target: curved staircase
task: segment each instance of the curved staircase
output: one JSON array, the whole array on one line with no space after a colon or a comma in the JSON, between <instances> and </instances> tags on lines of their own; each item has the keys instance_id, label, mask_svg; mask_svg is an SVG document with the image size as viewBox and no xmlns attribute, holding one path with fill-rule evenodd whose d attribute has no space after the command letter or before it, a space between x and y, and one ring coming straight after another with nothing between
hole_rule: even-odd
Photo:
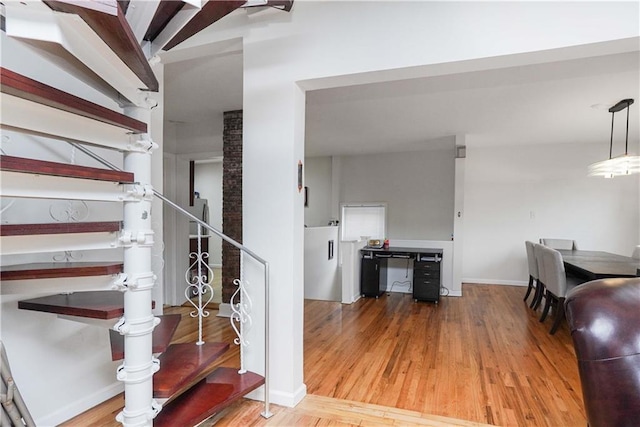
<instances>
[{"instance_id":1,"label":"curved staircase","mask_svg":"<svg viewBox=\"0 0 640 427\"><path fill-rule=\"evenodd\" d=\"M147 413L122 415L118 419L124 424L139 425L139 419L148 419L148 425L173 426L196 425L241 397L265 383L263 376L226 367L211 370L212 363L228 350L230 343L189 343L169 344L180 320L180 315L149 317L153 306L150 296L153 279L144 271L150 264L149 257L141 262L146 265L128 272L127 262L132 262L125 253L123 262L83 262L71 261L28 263L2 266L0 273L3 294L19 293L34 294L33 298L22 299L17 303L20 310L48 313L59 318L112 329L104 332L110 335L112 360L125 360L116 373L117 378L125 381L125 402L127 398L127 382L133 375L135 388L145 381L138 365L130 366L126 361L130 351L137 352L145 343L127 341L130 337L151 336L152 345L142 352L142 359L149 362L143 368L152 374L152 399L146 402ZM7 70L0 69L2 76L3 110L14 104L30 110L31 120L14 121L11 115L2 125L28 133L58 138L68 137L57 133L56 126L46 128L38 118L61 112L67 113L66 133L76 133L73 142L114 148L133 147L133 151L140 148L130 140L146 130L147 125ZM114 203L136 205L148 202L150 192L135 173L13 156L1 155L2 197L71 200L92 200ZM125 221L87 222L63 222L28 224L5 224L0 229L3 254L21 255L25 254L110 249L123 252L137 246L147 250L153 243L150 232L129 223L125 212ZM71 128L83 126L88 120L110 128L109 135L103 134L96 139L105 143L81 139L82 135ZM129 315L128 310L133 303L142 315ZM21 384L21 388L38 387L38 384ZM137 301L127 302L131 294Z\"/></svg>"}]
</instances>

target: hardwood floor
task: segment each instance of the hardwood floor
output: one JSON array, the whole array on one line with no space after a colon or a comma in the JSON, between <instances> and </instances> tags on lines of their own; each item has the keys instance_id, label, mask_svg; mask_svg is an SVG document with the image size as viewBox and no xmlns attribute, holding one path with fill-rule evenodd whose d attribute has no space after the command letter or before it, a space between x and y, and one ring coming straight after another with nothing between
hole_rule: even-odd
<instances>
[{"instance_id":1,"label":"hardwood floor","mask_svg":"<svg viewBox=\"0 0 640 427\"><path fill-rule=\"evenodd\" d=\"M396 293L376 299L362 299L351 305L309 300L305 302L304 356L306 385L309 396L295 408L272 407L275 416L266 421L258 415L262 409L259 402L243 401L202 425L240 426L251 425L301 426L316 425L441 425L562 426L586 426L576 361L566 323L552 336L547 333L553 318L543 324L538 322L539 312L535 313L521 300L526 289L521 287L464 284L462 298L443 298L437 306L430 303L414 303L409 295ZM63 425L70 426L118 426L113 419L122 406L122 398L118 396ZM177 312L184 314L174 342L196 341L195 321L188 322L186 307L165 309L166 314ZM210 317L206 325L208 341L232 339L226 319ZM237 364L238 355L236 350L228 353L219 363L225 366Z\"/></svg>"},{"instance_id":2,"label":"hardwood floor","mask_svg":"<svg viewBox=\"0 0 640 427\"><path fill-rule=\"evenodd\" d=\"M442 298L439 305L428 303L414 303L409 294L396 293L376 299L362 299L351 305L307 300L305 307L305 381L309 394L352 400L503 426L586 426L577 364L566 323L552 336L547 333L552 319L543 324L538 321L539 313L534 313L522 299L525 289L521 287L476 285L463 285L463 298Z\"/></svg>"}]
</instances>

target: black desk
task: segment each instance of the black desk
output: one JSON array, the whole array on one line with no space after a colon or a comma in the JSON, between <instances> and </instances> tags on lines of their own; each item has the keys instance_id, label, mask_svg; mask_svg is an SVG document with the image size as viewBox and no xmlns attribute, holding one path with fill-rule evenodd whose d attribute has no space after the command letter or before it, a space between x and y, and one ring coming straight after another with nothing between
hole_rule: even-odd
<instances>
[{"instance_id":1,"label":"black desk","mask_svg":"<svg viewBox=\"0 0 640 427\"><path fill-rule=\"evenodd\" d=\"M640 261L633 258L600 251L568 250L558 250L562 255L566 272L573 275L590 281L596 279L616 277L635 277L639 275Z\"/></svg>"},{"instance_id":2,"label":"black desk","mask_svg":"<svg viewBox=\"0 0 640 427\"><path fill-rule=\"evenodd\" d=\"M414 248L392 247L385 249L370 248L366 247L361 250L361 293L363 297L378 297L386 291L387 285L387 266L389 258L413 260L413 298L417 300L430 301L437 303L439 299L441 286L441 273L442 249L428 248Z\"/></svg>"}]
</instances>

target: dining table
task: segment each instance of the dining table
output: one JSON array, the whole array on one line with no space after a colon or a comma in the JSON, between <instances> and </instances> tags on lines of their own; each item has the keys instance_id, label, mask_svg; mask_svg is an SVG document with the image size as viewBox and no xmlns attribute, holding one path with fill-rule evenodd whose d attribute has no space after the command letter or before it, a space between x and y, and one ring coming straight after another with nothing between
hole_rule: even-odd
<instances>
[{"instance_id":1,"label":"dining table","mask_svg":"<svg viewBox=\"0 0 640 427\"><path fill-rule=\"evenodd\" d=\"M605 278L620 277L640 277L640 260L631 257L600 251L576 250L558 250L562 255L566 273L577 278L588 281Z\"/></svg>"}]
</instances>

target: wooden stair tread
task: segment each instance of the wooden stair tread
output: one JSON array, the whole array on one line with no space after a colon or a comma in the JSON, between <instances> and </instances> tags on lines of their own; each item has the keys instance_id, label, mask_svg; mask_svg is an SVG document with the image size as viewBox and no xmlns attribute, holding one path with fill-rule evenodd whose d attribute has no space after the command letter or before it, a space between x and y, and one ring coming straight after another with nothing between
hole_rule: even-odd
<instances>
[{"instance_id":1,"label":"wooden stair tread","mask_svg":"<svg viewBox=\"0 0 640 427\"><path fill-rule=\"evenodd\" d=\"M54 11L74 14L79 16L104 42L137 77L146 87L148 91L157 92L159 88L159 83L121 8L117 4L116 0L112 2L114 6L109 12L106 7L98 8L86 7L97 2L78 2L43 0Z\"/></svg>"},{"instance_id":2,"label":"wooden stair tread","mask_svg":"<svg viewBox=\"0 0 640 427\"><path fill-rule=\"evenodd\" d=\"M161 353L165 351L169 345L174 333L176 330L181 319L181 314L173 314L157 316L162 321L154 328L152 336L152 353ZM109 330L112 356L112 360L120 360L124 358L124 336L111 329Z\"/></svg>"},{"instance_id":3,"label":"wooden stair tread","mask_svg":"<svg viewBox=\"0 0 640 427\"><path fill-rule=\"evenodd\" d=\"M113 319L121 317L124 313L124 293L117 291L89 291L85 292L77 292L69 294L59 294L19 301L18 308L28 310L44 312L62 315L74 316L98 319Z\"/></svg>"},{"instance_id":4,"label":"wooden stair tread","mask_svg":"<svg viewBox=\"0 0 640 427\"><path fill-rule=\"evenodd\" d=\"M164 47L165 50L169 50L176 46L233 11L245 4L246 0L218 0L205 3L197 14L184 26L178 32Z\"/></svg>"},{"instance_id":5,"label":"wooden stair tread","mask_svg":"<svg viewBox=\"0 0 640 427\"><path fill-rule=\"evenodd\" d=\"M32 79L2 67L0 67L0 91L4 93L74 114L126 129L134 133L147 133L147 127L145 123L76 96L65 92Z\"/></svg>"},{"instance_id":6,"label":"wooden stair tread","mask_svg":"<svg viewBox=\"0 0 640 427\"><path fill-rule=\"evenodd\" d=\"M90 167L39 160L10 156L0 155L0 169L6 171L26 173L84 179L88 179L121 183L134 183L134 177L133 173Z\"/></svg>"},{"instance_id":7,"label":"wooden stair tread","mask_svg":"<svg viewBox=\"0 0 640 427\"><path fill-rule=\"evenodd\" d=\"M0 267L0 280L23 280L36 279L57 278L74 277L97 276L116 274L123 271L123 264L120 262L50 262L46 263L33 263L4 266Z\"/></svg>"},{"instance_id":8,"label":"wooden stair tread","mask_svg":"<svg viewBox=\"0 0 640 427\"><path fill-rule=\"evenodd\" d=\"M170 345L166 351L159 357L160 363L160 370L154 376L154 398L171 398L197 381L204 376L209 365L228 349L229 343L205 343L201 346L194 343L180 343Z\"/></svg>"},{"instance_id":9,"label":"wooden stair tread","mask_svg":"<svg viewBox=\"0 0 640 427\"><path fill-rule=\"evenodd\" d=\"M116 221L110 222L77 222L67 223L63 222L51 223L29 224L5 224L0 226L0 236L17 236L59 234L83 233L96 232L116 232L120 230L120 222Z\"/></svg>"},{"instance_id":10,"label":"wooden stair tread","mask_svg":"<svg viewBox=\"0 0 640 427\"><path fill-rule=\"evenodd\" d=\"M248 371L244 374L238 374L237 369L221 367L174 400L166 405L154 420L154 426L158 427L182 425L194 426L223 409L250 392L264 384L264 377Z\"/></svg>"}]
</instances>

